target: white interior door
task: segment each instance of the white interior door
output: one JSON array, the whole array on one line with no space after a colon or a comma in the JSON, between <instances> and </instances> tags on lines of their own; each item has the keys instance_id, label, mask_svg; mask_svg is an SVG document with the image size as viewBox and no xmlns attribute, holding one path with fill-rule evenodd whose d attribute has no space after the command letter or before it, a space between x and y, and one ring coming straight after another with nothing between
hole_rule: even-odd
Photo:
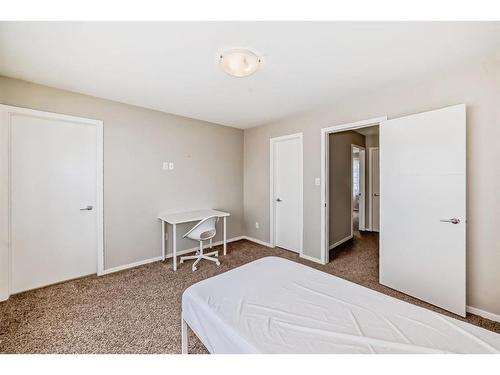
<instances>
[{"instance_id":1,"label":"white interior door","mask_svg":"<svg viewBox=\"0 0 500 375\"><path fill-rule=\"evenodd\" d=\"M291 138L278 139L273 142L274 146L273 164L274 174L274 191L273 195L274 215L274 241L276 246L296 252L300 252L302 245L302 137L296 136Z\"/></svg>"},{"instance_id":2,"label":"white interior door","mask_svg":"<svg viewBox=\"0 0 500 375\"><path fill-rule=\"evenodd\" d=\"M380 155L379 148L373 148L371 154L371 182L372 186L371 190L372 194L371 199L372 200L371 209L372 224L371 229L372 231L379 232L380 226L380 159Z\"/></svg>"},{"instance_id":3,"label":"white interior door","mask_svg":"<svg viewBox=\"0 0 500 375\"><path fill-rule=\"evenodd\" d=\"M12 114L11 119L11 294L90 274L97 273L97 255L96 185L96 163L97 131L96 126L53 118L22 114Z\"/></svg>"},{"instance_id":4,"label":"white interior door","mask_svg":"<svg viewBox=\"0 0 500 375\"><path fill-rule=\"evenodd\" d=\"M380 228L380 283L465 317L466 277L465 273L466 247L466 140L465 105L458 105L438 110L418 114L383 122L380 128L381 223Z\"/></svg>"},{"instance_id":5,"label":"white interior door","mask_svg":"<svg viewBox=\"0 0 500 375\"><path fill-rule=\"evenodd\" d=\"M366 220L365 216L366 210L365 211L366 205L366 196L365 177L366 171L365 173L366 154L364 148L359 148L359 191L359 219L358 230L364 231L366 227Z\"/></svg>"}]
</instances>

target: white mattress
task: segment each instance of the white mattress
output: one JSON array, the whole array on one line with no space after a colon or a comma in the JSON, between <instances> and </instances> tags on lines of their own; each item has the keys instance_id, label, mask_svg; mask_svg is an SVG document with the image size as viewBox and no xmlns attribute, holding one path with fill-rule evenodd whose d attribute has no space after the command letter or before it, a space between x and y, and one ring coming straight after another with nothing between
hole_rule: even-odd
<instances>
[{"instance_id":1,"label":"white mattress","mask_svg":"<svg viewBox=\"0 0 500 375\"><path fill-rule=\"evenodd\" d=\"M189 287L182 296L183 318L211 353L444 353L500 353L500 335L472 325L396 299L295 262L276 257L265 257L217 276L207 279Z\"/></svg>"}]
</instances>

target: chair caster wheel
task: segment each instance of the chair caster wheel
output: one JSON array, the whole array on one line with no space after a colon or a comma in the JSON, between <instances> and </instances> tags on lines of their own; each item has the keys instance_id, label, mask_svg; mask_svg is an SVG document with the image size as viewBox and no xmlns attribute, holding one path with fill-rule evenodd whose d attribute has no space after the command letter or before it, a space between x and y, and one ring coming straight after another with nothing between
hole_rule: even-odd
<instances>
[{"instance_id":1,"label":"chair caster wheel","mask_svg":"<svg viewBox=\"0 0 500 375\"><path fill-rule=\"evenodd\" d=\"M218 254L213 255L216 257L218 257Z\"/></svg>"},{"instance_id":2,"label":"chair caster wheel","mask_svg":"<svg viewBox=\"0 0 500 375\"><path fill-rule=\"evenodd\" d=\"M183 264L183 260L179 260L181 261L178 263Z\"/></svg>"},{"instance_id":3,"label":"chair caster wheel","mask_svg":"<svg viewBox=\"0 0 500 375\"><path fill-rule=\"evenodd\" d=\"M216 263L217 266L220 266L220 262L218 260Z\"/></svg>"},{"instance_id":4,"label":"chair caster wheel","mask_svg":"<svg viewBox=\"0 0 500 375\"><path fill-rule=\"evenodd\" d=\"M192 267L192 270L193 272L197 270L197 267Z\"/></svg>"}]
</instances>

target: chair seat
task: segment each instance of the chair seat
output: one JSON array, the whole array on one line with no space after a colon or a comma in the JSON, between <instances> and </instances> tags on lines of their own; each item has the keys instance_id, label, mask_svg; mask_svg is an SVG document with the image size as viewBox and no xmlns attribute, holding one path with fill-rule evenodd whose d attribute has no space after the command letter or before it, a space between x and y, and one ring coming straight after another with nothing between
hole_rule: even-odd
<instances>
[{"instance_id":1,"label":"chair seat","mask_svg":"<svg viewBox=\"0 0 500 375\"><path fill-rule=\"evenodd\" d=\"M216 229L208 231L202 233L199 237L205 240L212 238L216 235Z\"/></svg>"},{"instance_id":2,"label":"chair seat","mask_svg":"<svg viewBox=\"0 0 500 375\"><path fill-rule=\"evenodd\" d=\"M182 238L188 238L199 242L199 249L195 255L181 257L180 262L182 263L186 260L196 259L192 267L194 272L197 268L197 264L203 259L215 262L218 266L221 262L217 259L218 253L216 250L208 254L203 254L203 241L210 240L210 247L212 247L212 239L216 234L216 224L218 220L218 217L214 216L213 217L209 217L202 220L187 232ZM211 257L207 255L215 255L215 257Z\"/></svg>"}]
</instances>

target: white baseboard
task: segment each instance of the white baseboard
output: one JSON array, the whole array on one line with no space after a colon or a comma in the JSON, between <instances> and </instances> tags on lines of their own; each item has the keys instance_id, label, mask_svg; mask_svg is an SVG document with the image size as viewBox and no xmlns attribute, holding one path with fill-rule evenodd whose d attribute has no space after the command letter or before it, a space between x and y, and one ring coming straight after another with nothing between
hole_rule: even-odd
<instances>
[{"instance_id":1,"label":"white baseboard","mask_svg":"<svg viewBox=\"0 0 500 375\"><path fill-rule=\"evenodd\" d=\"M127 264L107 269L103 271L102 275L104 275L136 267L150 263L163 260L162 256L152 258ZM177 256L186 254L198 250L198 247L193 247L193 248L182 250L177 252ZM246 238L243 236L227 239L227 243L228 243L244 239ZM223 245L223 241L217 241L213 242L213 246ZM172 258L172 254L167 254L166 258ZM206 249L209 245L207 243L205 247Z\"/></svg>"},{"instance_id":2,"label":"white baseboard","mask_svg":"<svg viewBox=\"0 0 500 375\"><path fill-rule=\"evenodd\" d=\"M274 248L274 246L269 243L252 237L246 236L242 236L242 239L245 239L252 242L265 246L270 248Z\"/></svg>"},{"instance_id":3,"label":"white baseboard","mask_svg":"<svg viewBox=\"0 0 500 375\"><path fill-rule=\"evenodd\" d=\"M320 259L309 256L304 254L300 254L300 257L307 260L323 265L325 264L320 260Z\"/></svg>"},{"instance_id":4,"label":"white baseboard","mask_svg":"<svg viewBox=\"0 0 500 375\"><path fill-rule=\"evenodd\" d=\"M157 256L159 257L156 257L128 264L110 268L108 269L104 269L102 275L104 275L120 271L127 269L136 267L150 263L163 260L161 256Z\"/></svg>"},{"instance_id":5,"label":"white baseboard","mask_svg":"<svg viewBox=\"0 0 500 375\"><path fill-rule=\"evenodd\" d=\"M329 246L329 250L330 250L343 243L353 238L353 236L352 234L350 235L349 236L344 238Z\"/></svg>"},{"instance_id":6,"label":"white baseboard","mask_svg":"<svg viewBox=\"0 0 500 375\"><path fill-rule=\"evenodd\" d=\"M470 306L466 306L466 311L472 314L477 315L482 317L493 321L500 322L500 315L496 314L480 309Z\"/></svg>"},{"instance_id":7,"label":"white baseboard","mask_svg":"<svg viewBox=\"0 0 500 375\"><path fill-rule=\"evenodd\" d=\"M270 243L251 237L247 236L243 236L243 238L247 240L270 248L275 248ZM319 259L301 253L299 256L304 259L320 264L324 265L324 263Z\"/></svg>"},{"instance_id":8,"label":"white baseboard","mask_svg":"<svg viewBox=\"0 0 500 375\"><path fill-rule=\"evenodd\" d=\"M135 262L128 264L107 269L103 271L102 275L104 275L140 266L146 264L158 261L162 261L163 259L161 256ZM271 248L275 248L269 243L252 237L246 236L240 236L227 239L227 243L234 242L240 240L247 240ZM194 247L192 248L186 249L179 251L177 251L176 255L179 256L187 254L198 250L198 247ZM319 262L317 259L303 255L302 257L315 262ZM218 246L223 244L223 241L217 241L213 242L213 246ZM165 259L173 258L171 253L166 255ZM203 249L208 248L209 244L207 242Z\"/></svg>"}]
</instances>

